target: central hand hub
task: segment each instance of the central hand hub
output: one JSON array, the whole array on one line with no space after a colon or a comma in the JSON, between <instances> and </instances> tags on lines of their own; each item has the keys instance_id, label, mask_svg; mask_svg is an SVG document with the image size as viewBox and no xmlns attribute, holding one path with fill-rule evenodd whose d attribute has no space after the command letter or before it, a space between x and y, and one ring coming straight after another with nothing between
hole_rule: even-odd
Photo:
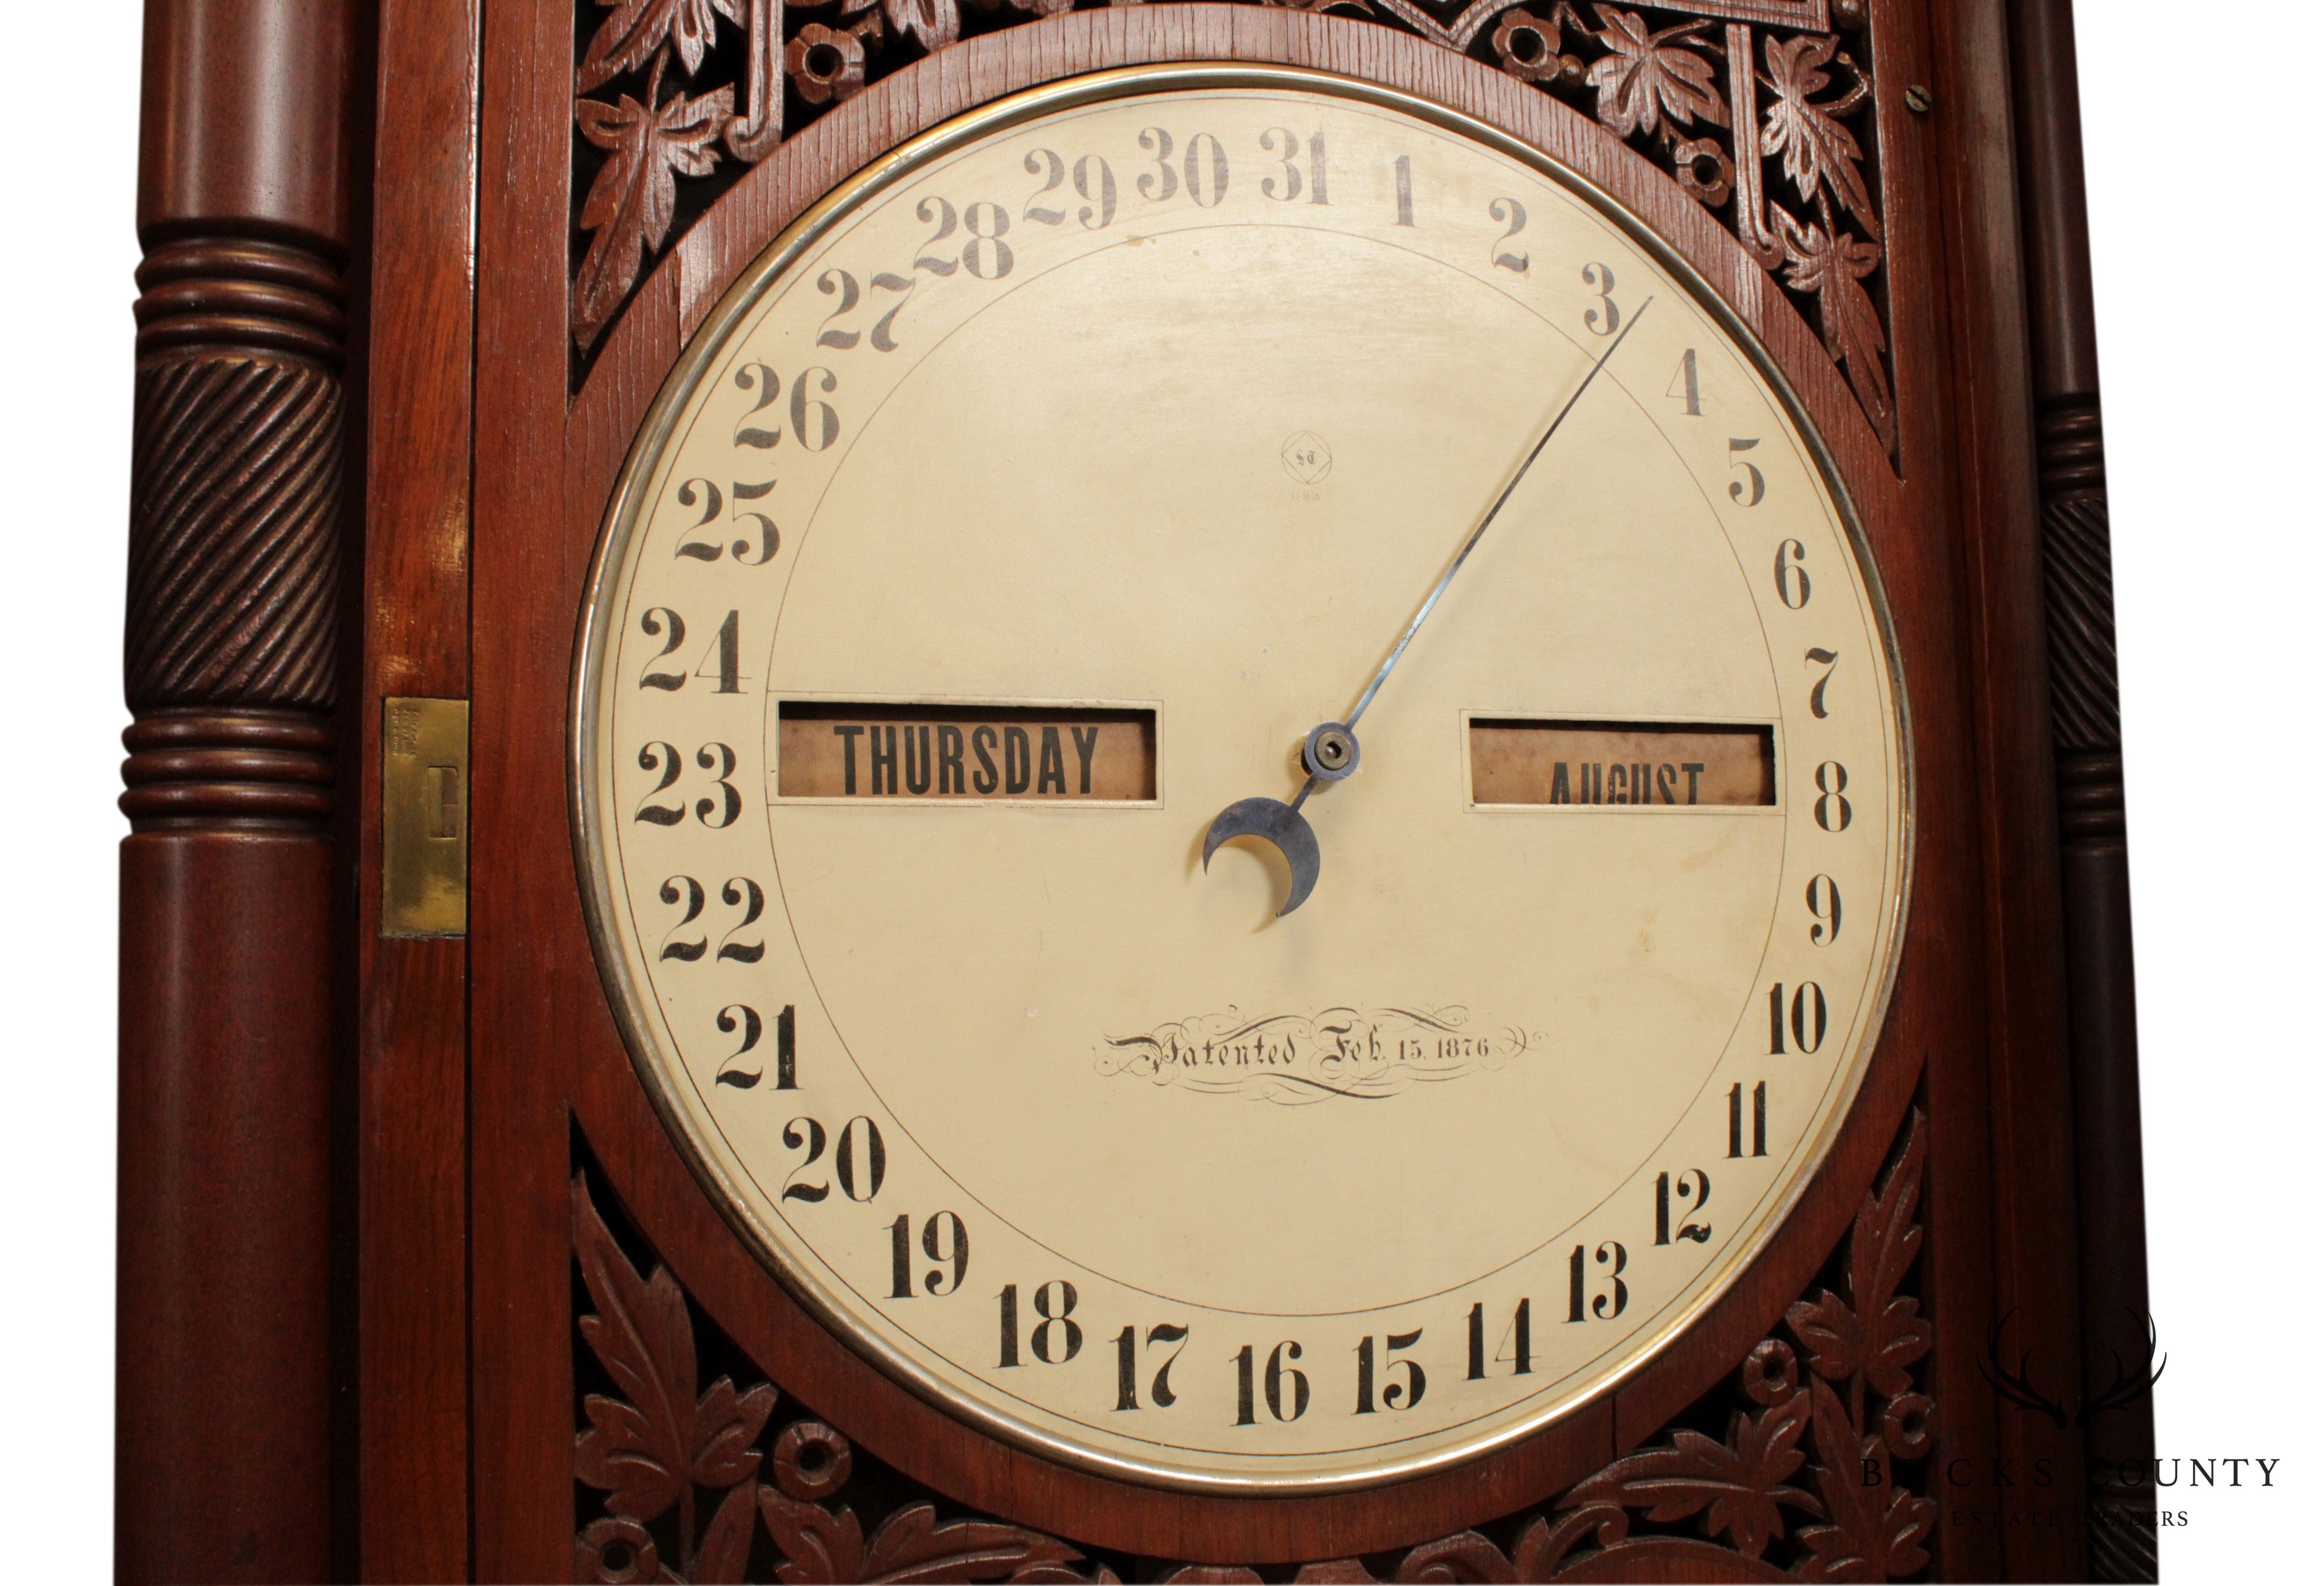
<instances>
[{"instance_id":1,"label":"central hand hub","mask_svg":"<svg viewBox=\"0 0 2324 1586\"><path fill-rule=\"evenodd\" d=\"M1352 774L1360 765L1360 746L1351 726L1336 722L1326 722L1313 729L1303 744L1303 761L1309 773L1319 779L1337 781Z\"/></svg>"}]
</instances>

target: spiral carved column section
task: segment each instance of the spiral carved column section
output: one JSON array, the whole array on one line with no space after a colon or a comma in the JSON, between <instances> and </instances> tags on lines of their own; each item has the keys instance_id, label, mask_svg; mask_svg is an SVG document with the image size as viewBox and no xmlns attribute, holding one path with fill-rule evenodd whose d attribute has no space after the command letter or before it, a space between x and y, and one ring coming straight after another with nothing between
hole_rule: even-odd
<instances>
[{"instance_id":1,"label":"spiral carved column section","mask_svg":"<svg viewBox=\"0 0 2324 1586\"><path fill-rule=\"evenodd\" d=\"M330 816L331 739L326 717L335 699L345 401L339 376L345 322L337 273L320 258L279 244L199 239L162 244L141 266L125 682L132 712L123 807L137 832L197 826L315 828Z\"/></svg>"},{"instance_id":2,"label":"spiral carved column section","mask_svg":"<svg viewBox=\"0 0 2324 1586\"><path fill-rule=\"evenodd\" d=\"M115 1562L121 1580L311 1581L331 1573L330 1312L332 819L345 438L344 107L349 26L337 0L149 0L139 220L141 237L124 680L128 705L122 882Z\"/></svg>"}]
</instances>

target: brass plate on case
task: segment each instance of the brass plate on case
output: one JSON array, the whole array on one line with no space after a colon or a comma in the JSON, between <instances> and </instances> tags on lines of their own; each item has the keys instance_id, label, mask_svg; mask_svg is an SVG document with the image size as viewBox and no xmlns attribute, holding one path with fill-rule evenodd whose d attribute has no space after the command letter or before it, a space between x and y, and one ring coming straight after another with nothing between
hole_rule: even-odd
<instances>
[{"instance_id":1,"label":"brass plate on case","mask_svg":"<svg viewBox=\"0 0 2324 1586\"><path fill-rule=\"evenodd\" d=\"M383 876L381 934L396 938L462 936L466 935L467 891L468 701L392 696L383 701L382 872Z\"/></svg>"}]
</instances>

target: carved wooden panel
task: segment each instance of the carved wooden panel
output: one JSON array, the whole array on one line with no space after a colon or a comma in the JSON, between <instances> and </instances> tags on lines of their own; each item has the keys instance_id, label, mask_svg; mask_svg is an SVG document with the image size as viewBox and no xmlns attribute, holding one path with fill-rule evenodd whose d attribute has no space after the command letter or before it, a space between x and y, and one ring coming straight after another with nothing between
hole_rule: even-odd
<instances>
[{"instance_id":1,"label":"carved wooden panel","mask_svg":"<svg viewBox=\"0 0 2324 1586\"><path fill-rule=\"evenodd\" d=\"M947 1517L893 1472L855 1452L849 1439L770 1383L686 1296L667 1268L655 1264L648 1277L625 1248L642 1248L634 1233L617 1239L584 1167L571 1181L577 1322L575 1579L585 1581L1113 1581L1120 1578L1102 1565L1081 1570L1082 1551L1043 1534L980 1517Z\"/></svg>"},{"instance_id":2,"label":"carved wooden panel","mask_svg":"<svg viewBox=\"0 0 2324 1586\"><path fill-rule=\"evenodd\" d=\"M1883 222L1866 0L1702 0L1643 5L1474 0L1248 0L1365 19L1480 60L1591 115L1718 217L1817 325L1884 446L1895 448ZM1074 0L577 0L572 286L568 312L576 382L635 286L651 264L748 165L870 82L960 40L1075 9Z\"/></svg>"},{"instance_id":3,"label":"carved wooden panel","mask_svg":"<svg viewBox=\"0 0 2324 1586\"><path fill-rule=\"evenodd\" d=\"M1573 1485L1553 1503L1392 1554L1323 1561L1268 1572L1132 1558L971 1515L854 1451L848 1438L770 1381L692 1302L626 1222L595 1170L584 1163L571 1182L576 1315L576 1572L582 1581L1163 1581L1188 1586L1286 1578L1310 1583L1619 1579L1658 1569L1673 1578L1831 1581L1910 1580L1926 1567L1938 1512L1922 1465L1934 1446L1937 1407L1915 1370L1931 1351L1933 1332L1916 1292L1926 1148L1922 1111L1915 1108L1819 1285L1787 1310L1781 1332L1756 1343L1726 1384L1706 1395L1654 1441Z\"/></svg>"}]
</instances>

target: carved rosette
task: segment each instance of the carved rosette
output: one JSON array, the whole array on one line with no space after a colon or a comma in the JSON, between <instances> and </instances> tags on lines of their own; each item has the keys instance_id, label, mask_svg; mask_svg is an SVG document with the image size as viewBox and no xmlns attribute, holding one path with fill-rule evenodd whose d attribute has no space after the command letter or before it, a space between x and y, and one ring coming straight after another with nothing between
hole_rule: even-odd
<instances>
[{"instance_id":1,"label":"carved rosette","mask_svg":"<svg viewBox=\"0 0 2324 1586\"><path fill-rule=\"evenodd\" d=\"M193 824L315 825L329 815L332 742L326 716L335 698L344 423L342 281L332 263L309 250L278 242L199 236L157 245L140 266L124 677L132 712L122 806L138 830Z\"/></svg>"},{"instance_id":2,"label":"carved rosette","mask_svg":"<svg viewBox=\"0 0 2324 1586\"><path fill-rule=\"evenodd\" d=\"M1306 1563L1292 1578L1301 1582L1522 1581L1627 1576L1822 1581L1907 1580L1924 1569L1938 1508L1913 1471L1933 1448L1936 1406L1914 1373L1931 1349L1932 1332L1912 1289L1923 1233L1917 1218L1925 1160L1923 1116L1915 1109L1819 1287L1787 1310L1782 1333L1757 1343L1729 1382L1696 1403L1653 1444L1619 1458L1545 1507L1405 1551L1381 1572L1355 1558ZM938 1504L895 1473L860 1459L844 1434L780 1397L657 1263L645 1277L600 1212L586 1168L572 1181L575 1252L590 1309L578 1316L583 1380L576 1386L576 1579L586 1581L1111 1581L1153 1577L1152 1568L1014 1526L976 1517L940 1519ZM1262 1581L1247 1567L1166 1564L1161 1579L1183 1586ZM703 1386L698 1340L742 1369L753 1385L739 1391L731 1374ZM886 1505L869 1534L851 1497Z\"/></svg>"},{"instance_id":3,"label":"carved rosette","mask_svg":"<svg viewBox=\"0 0 2324 1586\"><path fill-rule=\"evenodd\" d=\"M1683 190L1714 214L1814 321L1884 446L1896 444L1885 283L1885 236L1873 115L1868 0L1705 0L1636 5L1563 0L1235 0L1348 16L1397 29L1486 62L1580 109L1667 171ZM575 75L576 221L569 322L578 376L647 269L741 172L816 117L890 73L961 40L1093 4L1143 4L1140 0L576 0L580 60Z\"/></svg>"}]
</instances>

